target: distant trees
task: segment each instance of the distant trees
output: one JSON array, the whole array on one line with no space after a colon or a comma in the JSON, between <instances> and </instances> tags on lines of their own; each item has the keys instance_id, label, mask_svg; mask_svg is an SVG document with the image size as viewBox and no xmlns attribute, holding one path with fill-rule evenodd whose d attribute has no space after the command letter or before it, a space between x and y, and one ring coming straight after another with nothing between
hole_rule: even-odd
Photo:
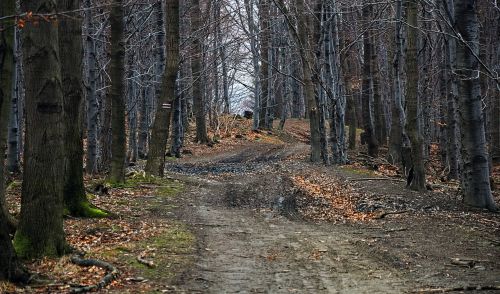
<instances>
[{"instance_id":1,"label":"distant trees","mask_svg":"<svg viewBox=\"0 0 500 294\"><path fill-rule=\"evenodd\" d=\"M16 4L14 0L1 0L0 8L0 151L7 155L7 166L0 164L0 179L5 171L19 173L21 157L23 163L22 210L14 241L17 252L24 257L63 254L66 248L62 222L63 210L75 216L105 216L87 200L83 182L83 164L88 174L108 173L108 180L114 183L124 183L126 165L147 158L146 173L163 176L166 155L181 156L190 122L195 122L195 142L202 144L211 143L220 133L220 116L253 109L253 130L283 128L288 118L308 119L310 128L311 161L340 164L348 163L347 144L353 150L361 127L361 143L365 145L368 158L384 155L393 165L400 165L410 179L410 189L426 190L426 163L437 148L441 155L441 179L461 181L466 205L496 210L489 184L490 170L500 157L500 104L498 31L499 13L489 2L480 3L470 0L449 0L439 3L414 0L370 3L363 1L313 0L253 0L235 1L213 0L105 0L43 0L21 1L21 14L15 22ZM23 277L9 240L18 222L7 212L3 179L0 183L0 247L0 278Z\"/></svg>"}]
</instances>

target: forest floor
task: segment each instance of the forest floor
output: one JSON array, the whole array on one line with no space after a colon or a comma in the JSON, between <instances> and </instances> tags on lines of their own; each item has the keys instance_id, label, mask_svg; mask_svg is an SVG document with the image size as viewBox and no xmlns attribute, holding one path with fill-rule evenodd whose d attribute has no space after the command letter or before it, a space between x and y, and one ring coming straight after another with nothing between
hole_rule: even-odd
<instances>
[{"instance_id":1,"label":"forest floor","mask_svg":"<svg viewBox=\"0 0 500 294\"><path fill-rule=\"evenodd\" d=\"M431 191L420 193L405 189L405 181L397 175L397 169L384 161L368 158L358 151L351 154L351 164L339 167L307 163L308 145L307 121L288 121L284 132L250 132L247 124L238 128L229 127L213 147L188 144L184 158L169 160L166 179L146 178L140 173L140 165L133 167L126 185L110 188L110 195L93 195L93 203L116 213L114 218L90 220L68 218L65 222L69 242L92 258L102 259L115 265L121 273L118 279L101 291L115 293L407 293L423 291L462 289L472 286L500 286L500 215L466 208L462 205L456 184L439 180L439 173L429 179ZM0 285L0 292L70 292L77 285L97 283L104 274L104 270L94 267L82 268L71 263L68 257L29 262L28 267L48 282L19 288L9 284ZM8 187L13 213L18 209L19 185L14 182ZM469 293L499 293L494 290L474 290ZM89 189L100 179L88 179ZM500 198L496 190L496 201L500 204Z\"/></svg>"}]
</instances>

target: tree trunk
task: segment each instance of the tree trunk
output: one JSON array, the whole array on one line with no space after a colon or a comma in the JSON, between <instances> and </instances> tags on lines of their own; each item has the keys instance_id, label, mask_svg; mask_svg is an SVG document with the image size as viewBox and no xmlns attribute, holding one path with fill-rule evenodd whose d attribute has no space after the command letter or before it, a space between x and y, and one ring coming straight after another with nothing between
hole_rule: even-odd
<instances>
[{"instance_id":1,"label":"tree trunk","mask_svg":"<svg viewBox=\"0 0 500 294\"><path fill-rule=\"evenodd\" d=\"M447 94L446 98L447 102L446 121L446 126L447 144L446 148L447 158L447 163L449 167L448 179L458 179L459 175L459 147L458 136L459 131L457 115L458 89L457 78L453 72L455 71L457 66L456 51L457 44L455 38L447 36L445 40L447 46L446 75L448 79L447 84ZM454 4L452 0L448 0L448 8L451 18L450 22L454 23ZM448 33L452 33L451 28Z\"/></svg>"},{"instance_id":2,"label":"tree trunk","mask_svg":"<svg viewBox=\"0 0 500 294\"><path fill-rule=\"evenodd\" d=\"M174 99L173 105L172 132L172 136L170 152L172 156L179 158L181 157L181 149L183 144L184 130L182 120L182 102L183 98L179 95L176 94L175 101Z\"/></svg>"},{"instance_id":3,"label":"tree trunk","mask_svg":"<svg viewBox=\"0 0 500 294\"><path fill-rule=\"evenodd\" d=\"M479 62L477 58L479 54L479 23L476 10L476 0L455 0L455 28L463 39L463 43L457 44L456 50L457 54L457 72L459 80L458 102L459 107L460 127L462 142L462 154L463 166L462 185L464 196L464 202L468 205L488 209L493 211L497 209L491 193L489 178L488 153L486 147L486 142L480 89L479 72Z\"/></svg>"},{"instance_id":4,"label":"tree trunk","mask_svg":"<svg viewBox=\"0 0 500 294\"><path fill-rule=\"evenodd\" d=\"M418 10L416 0L409 0L407 4L408 41L407 48L406 64L407 80L407 96L406 100L407 112L407 119L405 127L406 131L411 143L411 169L413 169L413 179L411 179L410 189L421 191L425 190L425 178L423 148L423 141L419 130L418 95L418 84L419 78L417 60L417 34L418 30L417 23L417 14Z\"/></svg>"},{"instance_id":5,"label":"tree trunk","mask_svg":"<svg viewBox=\"0 0 500 294\"><path fill-rule=\"evenodd\" d=\"M203 28L202 23L202 17L201 13L200 0L192 0L192 5L191 10L193 47L194 51L192 59L193 88L194 112L196 120L196 141L199 143L206 143L209 141L207 133L205 114L205 103L202 88L203 86L201 78L202 68L202 32Z\"/></svg>"},{"instance_id":6,"label":"tree trunk","mask_svg":"<svg viewBox=\"0 0 500 294\"><path fill-rule=\"evenodd\" d=\"M64 126L65 151L64 156L65 169L64 176L64 200L65 206L71 216L88 217L103 216L107 214L94 208L87 199L83 179L83 151L82 124L83 102L82 79L82 63L83 57L77 53L83 53L82 49L82 23L80 18L63 17L59 21L58 30L59 48L64 49L59 51L59 57L61 69L61 74L63 86ZM80 0L58 0L58 7L64 11L72 11L80 8Z\"/></svg>"},{"instance_id":7,"label":"tree trunk","mask_svg":"<svg viewBox=\"0 0 500 294\"><path fill-rule=\"evenodd\" d=\"M13 26L15 22L8 20L0 23L0 109L0 211L2 212L5 226L7 227L9 232L14 232L17 224L16 220L10 214L6 205L4 194L5 185L4 170L4 165L6 150L7 133L11 108L11 99L10 95L12 91L13 75L15 70L14 63L14 28L8 26ZM15 1L9 1L1 2L0 9L0 16L15 14Z\"/></svg>"},{"instance_id":8,"label":"tree trunk","mask_svg":"<svg viewBox=\"0 0 500 294\"><path fill-rule=\"evenodd\" d=\"M21 257L32 258L44 256L56 256L64 254L66 250L66 245L63 227L63 201L64 167L64 119L63 98L58 41L58 28L51 22L41 20L37 22L27 22L23 32L23 57L25 73L26 99L25 111L26 115L26 138L24 156L24 174L22 186L21 215L19 227L15 235L14 242L16 251ZM53 0L22 1L22 11L35 11L42 14L52 14L58 11L57 5Z\"/></svg>"},{"instance_id":9,"label":"tree trunk","mask_svg":"<svg viewBox=\"0 0 500 294\"><path fill-rule=\"evenodd\" d=\"M500 164L500 84L493 82L494 87L493 91L493 97L491 97L492 104L491 117L492 117L491 122L492 129L491 134L491 156L493 164ZM500 46L496 46L496 48L491 49L496 51L491 53L497 56L492 58L495 65L496 62L495 72L500 73ZM500 17L497 13L497 25L496 32L497 36L500 36Z\"/></svg>"},{"instance_id":10,"label":"tree trunk","mask_svg":"<svg viewBox=\"0 0 500 294\"><path fill-rule=\"evenodd\" d=\"M260 63L259 61L260 57L256 38L257 30L254 20L253 13L253 1L248 0L244 0L245 10L247 15L248 23L248 33L250 40L250 47L252 55L252 59L254 84L254 98L253 129L256 130L259 128L260 122L260 101L261 83L259 74L261 69L260 68Z\"/></svg>"},{"instance_id":11,"label":"tree trunk","mask_svg":"<svg viewBox=\"0 0 500 294\"><path fill-rule=\"evenodd\" d=\"M127 108L128 136L128 140L127 163L136 163L138 156L137 127L137 117L138 111L137 106L137 102L139 99L137 93L137 87L133 77L134 69L135 52L132 51L128 57L128 63L127 90Z\"/></svg>"},{"instance_id":12,"label":"tree trunk","mask_svg":"<svg viewBox=\"0 0 500 294\"><path fill-rule=\"evenodd\" d=\"M86 9L84 18L85 26L87 29L85 37L85 47L87 65L86 80L86 86L87 118L87 141L86 164L86 172L90 174L97 174L98 170L97 160L98 146L98 111L99 107L96 92L97 91L96 84L97 80L96 71L96 51L94 39L94 31L92 21L92 17L91 0L84 0L84 6Z\"/></svg>"},{"instance_id":13,"label":"tree trunk","mask_svg":"<svg viewBox=\"0 0 500 294\"><path fill-rule=\"evenodd\" d=\"M269 103L270 75L269 76L270 52L270 20L269 5L268 0L259 0L259 13L260 33L259 31L260 39L260 63L261 63L259 75L260 75L261 88L259 118L259 128L263 129L267 129L268 125L266 124L266 120Z\"/></svg>"},{"instance_id":14,"label":"tree trunk","mask_svg":"<svg viewBox=\"0 0 500 294\"><path fill-rule=\"evenodd\" d=\"M121 183L125 182L126 137L125 126L125 105L124 76L125 72L124 67L125 57L124 26L123 0L113 0L110 14L111 34L111 61L110 66L111 88L110 92L111 100L111 123L112 125L111 168L109 180L114 183Z\"/></svg>"},{"instance_id":15,"label":"tree trunk","mask_svg":"<svg viewBox=\"0 0 500 294\"><path fill-rule=\"evenodd\" d=\"M377 46L373 46L371 60L372 64L371 65L373 85L373 98L374 106L373 104L374 112L375 128L376 132L375 133L377 140L378 144L383 146L387 144L387 141L385 127L385 117L383 108L383 104L381 95L380 72L379 67L380 59L379 61ZM376 44L376 40L375 37L372 41L372 44Z\"/></svg>"},{"instance_id":16,"label":"tree trunk","mask_svg":"<svg viewBox=\"0 0 500 294\"><path fill-rule=\"evenodd\" d=\"M14 173L20 173L19 152L19 138L21 134L19 132L19 107L20 88L18 83L21 69L20 59L19 32L18 27L14 28L13 50L14 58L14 64L12 74L12 93L10 117L8 129L8 146L7 165L6 167L9 172Z\"/></svg>"},{"instance_id":17,"label":"tree trunk","mask_svg":"<svg viewBox=\"0 0 500 294\"><path fill-rule=\"evenodd\" d=\"M172 104L175 98L176 92L176 81L179 65L179 40L180 36L179 25L179 0L166 0L167 19L166 26L167 38L166 42L167 58L167 62L162 83L161 95L158 100L158 107L153 125L151 141L145 171L149 174L163 176L164 172L166 148L167 140L169 135L169 131L172 109Z\"/></svg>"},{"instance_id":18,"label":"tree trunk","mask_svg":"<svg viewBox=\"0 0 500 294\"><path fill-rule=\"evenodd\" d=\"M313 73L312 71L314 60L311 44L312 40L313 27L312 20L313 16L306 12L305 4L304 0L296 0L295 4L298 15L297 17L298 23L298 34L297 38L302 65L303 85L303 90L306 102L309 119L310 131L310 139L311 149L310 160L313 162L318 162L322 160L321 151L320 118L319 106L317 104L315 97L315 85L313 79ZM284 6L283 4L281 8L283 10ZM294 30L296 28L290 28Z\"/></svg>"},{"instance_id":19,"label":"tree trunk","mask_svg":"<svg viewBox=\"0 0 500 294\"><path fill-rule=\"evenodd\" d=\"M138 155L140 159L146 159L148 150L149 130L149 110L150 96L151 90L149 86L145 88L141 89L142 94L141 96L139 116L138 147Z\"/></svg>"},{"instance_id":20,"label":"tree trunk","mask_svg":"<svg viewBox=\"0 0 500 294\"><path fill-rule=\"evenodd\" d=\"M395 49L393 65L393 97L391 104L392 123L390 133L388 157L389 162L394 164L402 162L403 132L403 125L405 121L405 115L402 100L402 87L401 83L402 67L403 56L402 27L401 23L402 19L402 0L398 0L396 3L396 13L395 36Z\"/></svg>"},{"instance_id":21,"label":"tree trunk","mask_svg":"<svg viewBox=\"0 0 500 294\"><path fill-rule=\"evenodd\" d=\"M12 226L12 218L9 213L5 204L4 160L7 129L9 118L11 100L9 96L11 92L12 88L13 77L15 69L14 64L14 30L13 26L15 25L14 19L8 20L0 21L0 159L0 249L0 280L10 280L14 282L26 282L29 278L19 262L12 244L10 234L14 229ZM15 6L16 1L12 0L2 0L0 3L0 17L14 15L16 12Z\"/></svg>"},{"instance_id":22,"label":"tree trunk","mask_svg":"<svg viewBox=\"0 0 500 294\"><path fill-rule=\"evenodd\" d=\"M364 52L363 72L362 99L362 108L364 128L364 132L362 135L362 142L366 142L368 146L368 154L373 157L378 157L378 142L375 135L375 130L373 114L373 74L371 66L371 62L373 46L371 42L372 38L371 37L370 28L368 28L364 34L363 38ZM372 14L372 5L366 5L363 9L363 17L365 21L371 21Z\"/></svg>"}]
</instances>

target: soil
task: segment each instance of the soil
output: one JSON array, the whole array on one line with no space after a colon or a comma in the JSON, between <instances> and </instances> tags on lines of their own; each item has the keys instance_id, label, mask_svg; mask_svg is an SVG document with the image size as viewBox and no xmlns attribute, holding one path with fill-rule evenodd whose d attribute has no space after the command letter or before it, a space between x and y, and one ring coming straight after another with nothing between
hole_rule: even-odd
<instances>
[{"instance_id":1,"label":"soil","mask_svg":"<svg viewBox=\"0 0 500 294\"><path fill-rule=\"evenodd\" d=\"M241 144L226 151L218 149L213 153L205 153L202 157L190 156L168 164L168 175L185 182L185 191L172 200L178 207L176 217L193 231L197 240L193 266L184 273L175 286L175 292L186 293L405 293L431 288L443 288L467 286L500 286L500 214L467 210L456 193L430 192L420 193L406 190L404 181L389 179L344 167L315 165L307 162L308 145L292 140L288 143L278 144L243 140ZM355 207L361 213L372 214L368 220L354 220L342 217L320 221L310 218L301 206L305 196L299 193L292 180L297 175L310 176L315 174L345 182L361 196L356 199ZM306 208L321 211L329 205L317 200ZM468 293L499 293L492 290L473 290Z\"/></svg>"}]
</instances>

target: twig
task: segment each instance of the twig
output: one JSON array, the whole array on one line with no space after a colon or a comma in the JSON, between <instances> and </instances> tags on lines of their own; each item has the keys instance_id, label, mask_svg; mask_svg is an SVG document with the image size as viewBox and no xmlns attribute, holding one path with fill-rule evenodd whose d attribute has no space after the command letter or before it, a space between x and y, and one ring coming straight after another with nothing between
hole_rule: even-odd
<instances>
[{"instance_id":1,"label":"twig","mask_svg":"<svg viewBox=\"0 0 500 294\"><path fill-rule=\"evenodd\" d=\"M405 182L405 180L397 178L379 177L375 177L373 178L356 178L358 179L353 178L349 178L346 180L353 181L363 181L380 180L394 181L401 182Z\"/></svg>"},{"instance_id":2,"label":"twig","mask_svg":"<svg viewBox=\"0 0 500 294\"><path fill-rule=\"evenodd\" d=\"M119 272L114 266L109 263L100 260L94 259L83 259L80 255L75 255L71 257L71 262L80 266L88 267L91 266L96 266L105 269L107 272L105 276L97 284L88 286L80 286L72 287L70 293L83 293L101 289L105 287L109 284L119 276Z\"/></svg>"},{"instance_id":3,"label":"twig","mask_svg":"<svg viewBox=\"0 0 500 294\"><path fill-rule=\"evenodd\" d=\"M393 215L407 213L410 211L408 210L404 210L402 211L385 212L384 212L376 216L375 219L381 219L388 215Z\"/></svg>"},{"instance_id":4,"label":"twig","mask_svg":"<svg viewBox=\"0 0 500 294\"><path fill-rule=\"evenodd\" d=\"M454 258L451 260L451 264L454 265L466 267L472 268L475 264L476 262L473 260L463 260L458 258Z\"/></svg>"},{"instance_id":5,"label":"twig","mask_svg":"<svg viewBox=\"0 0 500 294\"><path fill-rule=\"evenodd\" d=\"M143 256L138 256L137 259L138 262L145 265L150 268L154 268L156 266L153 261L147 260L142 257Z\"/></svg>"},{"instance_id":6,"label":"twig","mask_svg":"<svg viewBox=\"0 0 500 294\"><path fill-rule=\"evenodd\" d=\"M409 229L405 228L397 228L393 229L385 230L384 232L388 233L395 232L407 231Z\"/></svg>"}]
</instances>

